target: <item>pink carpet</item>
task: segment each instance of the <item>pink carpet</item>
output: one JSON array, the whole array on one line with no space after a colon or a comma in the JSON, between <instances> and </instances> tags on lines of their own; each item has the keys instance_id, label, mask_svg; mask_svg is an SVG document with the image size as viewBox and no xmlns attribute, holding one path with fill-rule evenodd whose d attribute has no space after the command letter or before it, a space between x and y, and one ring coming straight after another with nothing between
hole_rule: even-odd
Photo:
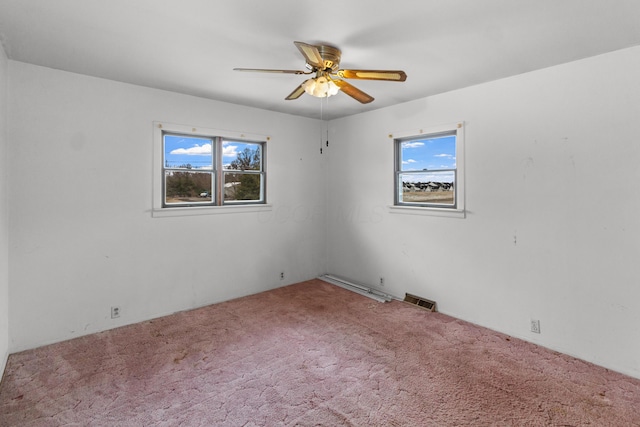
<instances>
[{"instance_id":1,"label":"pink carpet","mask_svg":"<svg viewBox=\"0 0 640 427\"><path fill-rule=\"evenodd\" d=\"M640 381L623 375L438 313L431 313L401 302L382 304L317 279L259 294L12 355L0 388L0 426L422 426L640 426Z\"/></svg>"}]
</instances>

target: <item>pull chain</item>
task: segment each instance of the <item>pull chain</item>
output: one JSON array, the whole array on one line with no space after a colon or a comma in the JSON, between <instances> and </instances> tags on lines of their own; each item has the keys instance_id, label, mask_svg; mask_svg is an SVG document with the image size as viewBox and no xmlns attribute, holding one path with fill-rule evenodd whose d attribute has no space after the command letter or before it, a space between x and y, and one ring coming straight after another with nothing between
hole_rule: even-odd
<instances>
[{"instance_id":1,"label":"pull chain","mask_svg":"<svg viewBox=\"0 0 640 427\"><path fill-rule=\"evenodd\" d=\"M326 135L326 147L328 147L329 143L328 139L329 137L329 129L328 122L327 120ZM328 108L328 104L329 100L327 96L327 98L327 106Z\"/></svg>"},{"instance_id":2,"label":"pull chain","mask_svg":"<svg viewBox=\"0 0 640 427\"><path fill-rule=\"evenodd\" d=\"M323 129L324 125L323 112L323 100L321 97L320 102L321 121L320 132L320 154L323 154ZM327 122L326 134L326 138L325 143L327 148L329 145L329 129L328 124ZM325 97L328 108L328 97L329 96Z\"/></svg>"},{"instance_id":3,"label":"pull chain","mask_svg":"<svg viewBox=\"0 0 640 427\"><path fill-rule=\"evenodd\" d=\"M326 147L330 146L329 145L329 127L327 122L326 135Z\"/></svg>"},{"instance_id":4,"label":"pull chain","mask_svg":"<svg viewBox=\"0 0 640 427\"><path fill-rule=\"evenodd\" d=\"M322 97L320 100L321 124L320 122L320 154L323 154L322 140L323 122L323 112Z\"/></svg>"}]
</instances>

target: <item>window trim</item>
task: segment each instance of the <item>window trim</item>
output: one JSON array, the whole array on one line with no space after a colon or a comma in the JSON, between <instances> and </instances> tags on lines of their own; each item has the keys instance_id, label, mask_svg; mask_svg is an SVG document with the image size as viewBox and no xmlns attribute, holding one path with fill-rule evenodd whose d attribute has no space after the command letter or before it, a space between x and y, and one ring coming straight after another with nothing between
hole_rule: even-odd
<instances>
[{"instance_id":1,"label":"window trim","mask_svg":"<svg viewBox=\"0 0 640 427\"><path fill-rule=\"evenodd\" d=\"M164 151L163 134L167 133L188 135L196 137L209 137L244 141L267 143L271 138L265 135L208 128L176 124L158 121L153 121L153 177L152 212L152 217L188 216L197 215L222 214L248 212L259 212L273 209L271 205L267 203L266 183L267 159L263 145L262 154L262 172L265 173L262 192L264 201L258 202L253 201L247 202L234 202L221 205L164 206L164 186L163 179L164 169L163 165ZM215 166L212 173L217 174ZM218 175L214 180L218 181Z\"/></svg>"},{"instance_id":2,"label":"window trim","mask_svg":"<svg viewBox=\"0 0 640 427\"><path fill-rule=\"evenodd\" d=\"M393 175L394 190L393 203L389 208L391 213L398 213L420 215L429 215L447 217L466 218L465 201L464 128L465 130L464 121L457 121L457 122L435 125L416 130L392 133L388 135L393 141L394 158ZM454 207L433 205L423 206L416 204L400 204L398 201L399 197L398 193L399 189L398 178L401 171L399 169L399 161L398 144L402 141L409 139L433 136L447 133L454 133L456 137L456 178L455 183L456 199L456 203Z\"/></svg>"}]
</instances>

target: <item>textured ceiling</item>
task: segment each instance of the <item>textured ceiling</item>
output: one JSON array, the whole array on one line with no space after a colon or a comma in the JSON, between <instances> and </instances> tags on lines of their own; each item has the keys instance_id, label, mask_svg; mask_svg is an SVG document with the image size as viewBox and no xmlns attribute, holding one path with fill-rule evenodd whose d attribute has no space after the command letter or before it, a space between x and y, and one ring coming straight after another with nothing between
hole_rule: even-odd
<instances>
[{"instance_id":1,"label":"textured ceiling","mask_svg":"<svg viewBox=\"0 0 640 427\"><path fill-rule=\"evenodd\" d=\"M402 69L408 74L407 82L349 81L375 98L371 104L363 105L342 93L323 101L323 119L331 119L387 106L640 44L640 0L356 0L349 1L261 0L0 0L0 39L9 59L88 75L313 118L320 118L320 99L305 95L294 101L284 101L285 97L307 77L298 75L245 73L233 71L233 67L304 69L304 61L292 41L332 44L342 50L341 68Z\"/></svg>"}]
</instances>

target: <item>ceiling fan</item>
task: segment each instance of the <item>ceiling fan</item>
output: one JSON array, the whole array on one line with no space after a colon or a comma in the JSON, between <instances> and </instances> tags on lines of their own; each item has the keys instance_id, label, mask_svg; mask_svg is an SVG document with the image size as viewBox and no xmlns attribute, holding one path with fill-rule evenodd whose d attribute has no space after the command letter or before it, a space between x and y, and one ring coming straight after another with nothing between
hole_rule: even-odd
<instances>
[{"instance_id":1,"label":"ceiling fan","mask_svg":"<svg viewBox=\"0 0 640 427\"><path fill-rule=\"evenodd\" d=\"M305 58L307 71L293 70L265 69L235 68L233 70L240 71L293 74L302 74L306 75L315 73L315 77L306 80L287 96L284 100L293 100L299 98L304 92L317 97L326 97L336 94L340 89L349 96L364 104L372 102L374 98L342 79L380 80L389 81L405 81L407 76L404 71L396 70L360 70L338 69L341 57L341 51L336 47L325 45L313 45L296 41L294 43Z\"/></svg>"}]
</instances>

